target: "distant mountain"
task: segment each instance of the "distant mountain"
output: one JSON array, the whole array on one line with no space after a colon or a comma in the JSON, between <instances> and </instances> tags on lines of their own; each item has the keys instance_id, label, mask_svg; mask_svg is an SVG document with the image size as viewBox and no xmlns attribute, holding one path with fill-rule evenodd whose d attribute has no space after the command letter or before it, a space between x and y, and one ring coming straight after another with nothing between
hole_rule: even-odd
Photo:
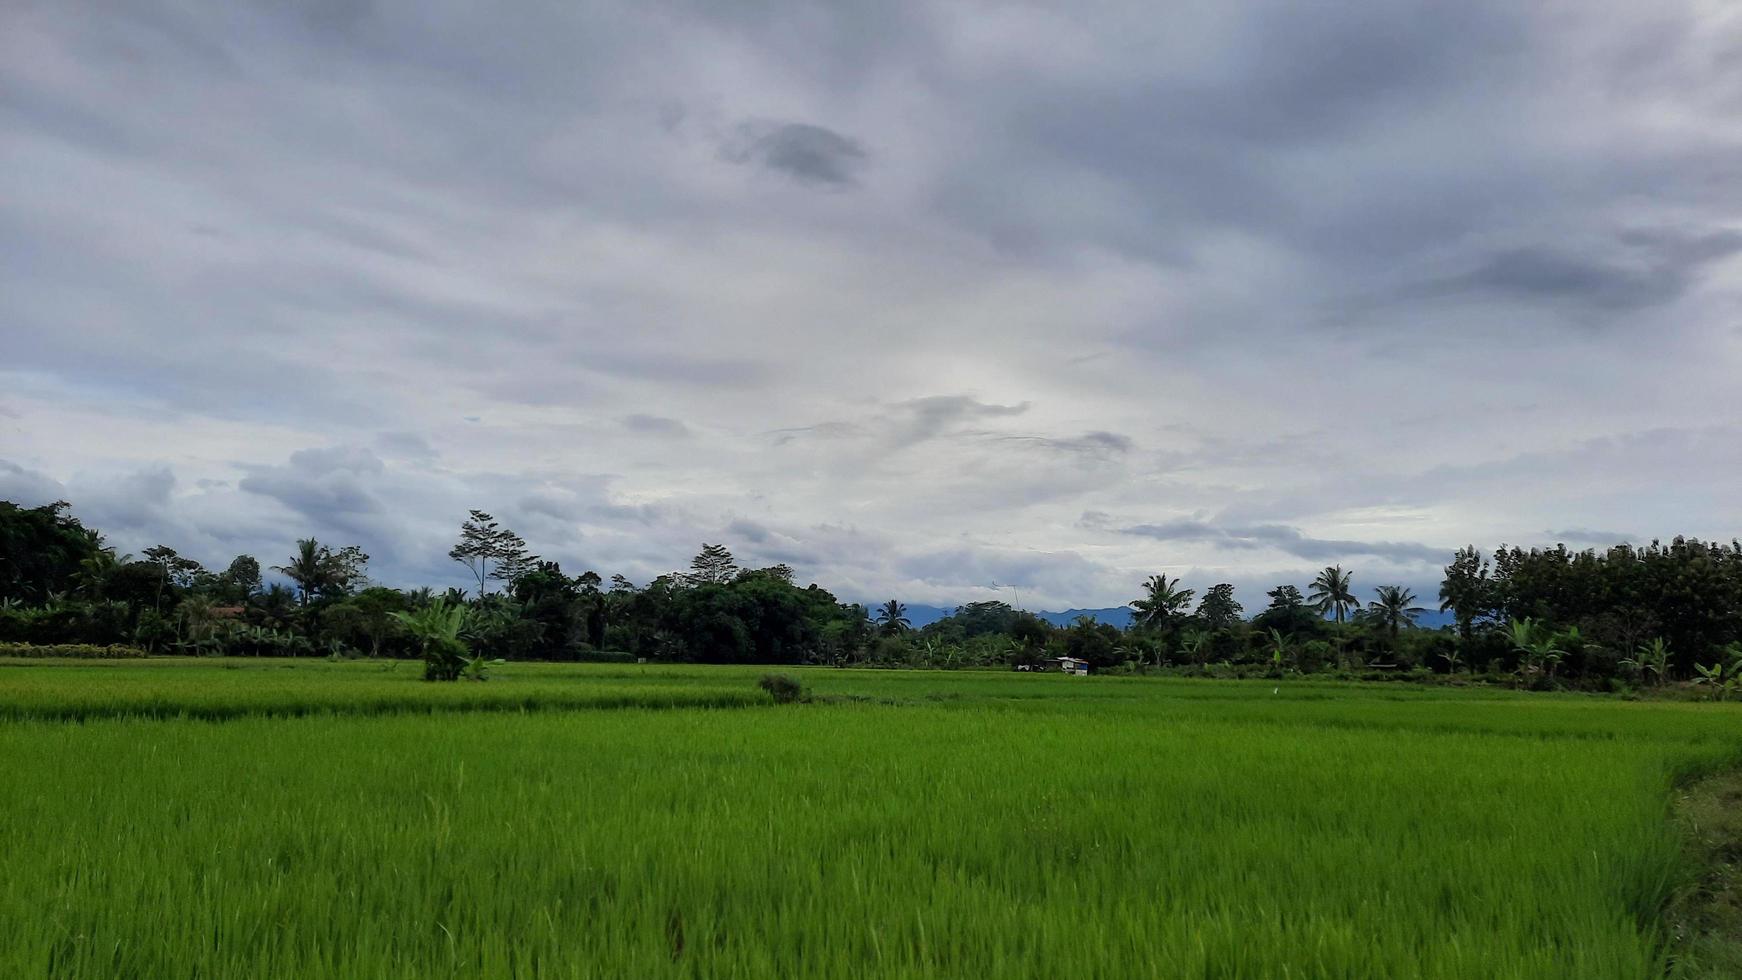
<instances>
[{"instance_id":1,"label":"distant mountain","mask_svg":"<svg viewBox=\"0 0 1742 980\"><path fill-rule=\"evenodd\" d=\"M1123 629L1130 625L1132 612L1127 606L1101 609L1071 609L1060 612L1046 611L1036 611L1035 615L1051 624L1068 627L1078 616L1087 615L1099 622L1106 623ZM920 628L952 614L956 607L939 607L913 603L905 605L907 619L914 628ZM875 616L875 608L870 613Z\"/></svg>"},{"instance_id":2,"label":"distant mountain","mask_svg":"<svg viewBox=\"0 0 1742 980\"><path fill-rule=\"evenodd\" d=\"M1061 612L1041 611L1035 612L1038 617L1056 626L1070 626L1080 617L1086 616L1094 621L1124 629L1130 626L1134 611L1127 606L1095 609L1069 609Z\"/></svg>"},{"instance_id":3,"label":"distant mountain","mask_svg":"<svg viewBox=\"0 0 1742 980\"><path fill-rule=\"evenodd\" d=\"M912 627L919 628L928 625L953 613L956 607L950 607L946 608L912 603L905 604L906 615ZM876 615L877 609L873 607L868 610L873 619Z\"/></svg>"},{"instance_id":4,"label":"distant mountain","mask_svg":"<svg viewBox=\"0 0 1742 980\"><path fill-rule=\"evenodd\" d=\"M1126 630L1132 622L1133 610L1127 606L1090 609L1073 608L1062 611L1035 611L1036 616L1055 626L1068 627L1080 616L1087 616L1096 621ZM956 607L941 607L918 604L906 604L906 614L913 628L920 628L952 614ZM1430 609L1414 618L1418 627L1431 630L1455 624L1455 618L1451 613Z\"/></svg>"}]
</instances>

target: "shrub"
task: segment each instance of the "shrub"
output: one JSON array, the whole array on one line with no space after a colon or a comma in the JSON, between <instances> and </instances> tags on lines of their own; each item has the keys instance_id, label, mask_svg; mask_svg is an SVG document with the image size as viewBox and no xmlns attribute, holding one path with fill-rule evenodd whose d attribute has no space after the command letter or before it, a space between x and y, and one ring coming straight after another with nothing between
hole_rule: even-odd
<instances>
[{"instance_id":1,"label":"shrub","mask_svg":"<svg viewBox=\"0 0 1742 980\"><path fill-rule=\"evenodd\" d=\"M790 675L780 674L765 674L758 680L758 686L770 694L774 701L781 704L799 702L805 698L805 691L800 681Z\"/></svg>"},{"instance_id":2,"label":"shrub","mask_svg":"<svg viewBox=\"0 0 1742 980\"><path fill-rule=\"evenodd\" d=\"M44 645L21 643L0 643L0 657L25 658L112 659L142 658L148 656L147 652L136 647L116 645L101 646L88 644L50 644Z\"/></svg>"}]
</instances>

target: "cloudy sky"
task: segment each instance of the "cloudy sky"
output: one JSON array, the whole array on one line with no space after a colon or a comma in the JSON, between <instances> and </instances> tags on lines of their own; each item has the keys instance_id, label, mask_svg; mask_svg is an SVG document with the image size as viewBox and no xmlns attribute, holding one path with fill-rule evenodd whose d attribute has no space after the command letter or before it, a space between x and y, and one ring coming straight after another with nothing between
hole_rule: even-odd
<instances>
[{"instance_id":1,"label":"cloudy sky","mask_svg":"<svg viewBox=\"0 0 1742 980\"><path fill-rule=\"evenodd\" d=\"M1742 12L1726 2L1207 3L575 2L7 0L0 16L0 497L32 503L63 497L126 551L164 541L212 565L245 551L276 562L299 536L363 545L388 584L464 582L445 553L468 507L491 510L565 568L650 578L717 540L753 564L783 561L847 599L959 603L1014 585L1028 608L1123 603L1151 572L1239 584L1246 602L1333 561L1354 568L1358 587L1401 581L1430 596L1454 546L1738 535L1742 513Z\"/></svg>"}]
</instances>

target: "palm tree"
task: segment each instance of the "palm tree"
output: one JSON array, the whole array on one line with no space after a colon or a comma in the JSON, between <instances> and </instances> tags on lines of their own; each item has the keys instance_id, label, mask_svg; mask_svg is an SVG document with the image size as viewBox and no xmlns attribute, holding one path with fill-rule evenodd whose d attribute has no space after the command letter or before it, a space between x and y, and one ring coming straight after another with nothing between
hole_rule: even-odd
<instances>
[{"instance_id":1,"label":"palm tree","mask_svg":"<svg viewBox=\"0 0 1742 980\"><path fill-rule=\"evenodd\" d=\"M1311 583L1313 591L1307 597L1314 603L1321 614L1334 613L1335 622L1342 624L1348 611L1359 608L1360 603L1352 590L1352 572L1344 572L1340 566L1331 566L1324 569Z\"/></svg>"},{"instance_id":2,"label":"palm tree","mask_svg":"<svg viewBox=\"0 0 1742 980\"><path fill-rule=\"evenodd\" d=\"M875 619L884 635L893 635L906 631L912 625L905 615L905 606L896 600L891 599L880 607Z\"/></svg>"},{"instance_id":3,"label":"palm tree","mask_svg":"<svg viewBox=\"0 0 1742 980\"><path fill-rule=\"evenodd\" d=\"M118 555L113 547L103 547L79 562L80 569L75 578L76 588L88 598L98 600L102 599L110 579L120 566L131 561L132 555Z\"/></svg>"},{"instance_id":4,"label":"palm tree","mask_svg":"<svg viewBox=\"0 0 1742 980\"><path fill-rule=\"evenodd\" d=\"M1375 621L1385 628L1392 638L1396 638L1402 627L1414 627L1414 617L1425 612L1424 608L1415 606L1416 597L1412 590L1399 586L1382 586L1375 589L1378 599L1369 603L1368 610Z\"/></svg>"},{"instance_id":5,"label":"palm tree","mask_svg":"<svg viewBox=\"0 0 1742 980\"><path fill-rule=\"evenodd\" d=\"M313 594L327 585L331 572L330 552L311 537L307 539L298 539L297 552L286 565L273 566L274 570L283 573L297 584L300 594L301 605L306 609Z\"/></svg>"},{"instance_id":6,"label":"palm tree","mask_svg":"<svg viewBox=\"0 0 1742 980\"><path fill-rule=\"evenodd\" d=\"M275 629L288 627L295 610L296 602L291 590L276 582L270 585L253 600L253 605L262 620Z\"/></svg>"},{"instance_id":7,"label":"palm tree","mask_svg":"<svg viewBox=\"0 0 1742 980\"><path fill-rule=\"evenodd\" d=\"M1189 609L1196 591L1179 589L1182 580L1177 578L1170 582L1165 574L1157 574L1150 577L1144 584L1146 595L1129 603L1135 611L1134 622L1143 626L1165 628Z\"/></svg>"}]
</instances>

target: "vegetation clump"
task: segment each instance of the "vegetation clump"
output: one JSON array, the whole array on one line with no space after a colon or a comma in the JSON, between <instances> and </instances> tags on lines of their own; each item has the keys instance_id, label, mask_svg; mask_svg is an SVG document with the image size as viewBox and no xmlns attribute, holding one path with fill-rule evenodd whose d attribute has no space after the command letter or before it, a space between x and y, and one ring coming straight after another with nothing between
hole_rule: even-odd
<instances>
[{"instance_id":1,"label":"vegetation clump","mask_svg":"<svg viewBox=\"0 0 1742 980\"><path fill-rule=\"evenodd\" d=\"M449 605L445 600L437 599L423 608L410 612L397 612L393 614L421 644L425 668L425 680L448 681L457 680L472 667L473 659L461 635L468 617L468 609L461 605ZM481 665L476 672L476 679L484 679Z\"/></svg>"},{"instance_id":2,"label":"vegetation clump","mask_svg":"<svg viewBox=\"0 0 1742 980\"><path fill-rule=\"evenodd\" d=\"M0 642L0 658L45 659L134 659L148 656L146 651L133 647L120 645L64 644L49 644L43 645L23 643Z\"/></svg>"},{"instance_id":3,"label":"vegetation clump","mask_svg":"<svg viewBox=\"0 0 1742 980\"><path fill-rule=\"evenodd\" d=\"M758 682L758 687L769 694L775 702L780 704L793 703L806 699L806 693L803 685L798 679L786 674L763 674Z\"/></svg>"}]
</instances>

